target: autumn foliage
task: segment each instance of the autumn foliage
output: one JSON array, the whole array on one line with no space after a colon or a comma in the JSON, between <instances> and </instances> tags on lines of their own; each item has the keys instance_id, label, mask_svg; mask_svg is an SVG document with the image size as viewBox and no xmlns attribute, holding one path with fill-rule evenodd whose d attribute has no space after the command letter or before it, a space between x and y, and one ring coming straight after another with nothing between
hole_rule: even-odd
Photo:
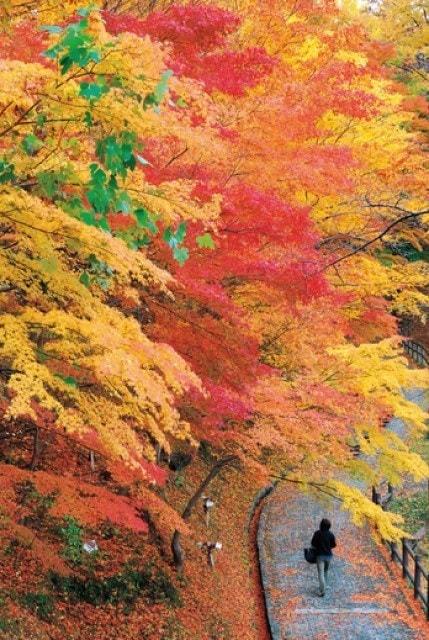
<instances>
[{"instance_id":1,"label":"autumn foliage","mask_svg":"<svg viewBox=\"0 0 429 640\"><path fill-rule=\"evenodd\" d=\"M25 532L18 485L33 481L33 504L54 493L56 502L36 524L51 538L52 555L60 558L58 523L70 514L93 534L107 521L121 530L120 542L109 543L112 560L95 568L104 578L133 556L133 544L146 544L150 561L165 566L172 531L182 532L194 581L184 595L190 616L179 623L202 638L254 638L249 607L228 631L220 628L221 615L204 630L203 595L197 595L205 577L195 545L199 524L182 522L183 484L187 498L219 455L236 454L240 464L232 488L216 484L220 499L236 517L233 533L224 533L229 554L243 524L254 484L261 486L274 476L300 483L327 481L357 518L392 538L402 535L398 521L370 506L364 495L333 479L351 472L374 483L385 477L395 484L410 472L419 480L428 476L427 465L384 429L385 419L394 414L423 431L425 414L401 395L402 388L427 383L425 372L409 369L398 334L398 317L424 318L428 300L425 119L428 110L415 85L398 76L391 63L397 53L374 16L363 15L348 5L339 10L332 2L243 0L239 2L161 3L106 2L101 6L47 1L23 4L9 0L0 3L4 36L0 45L0 340L1 484L6 496L5 515L18 540ZM236 562L224 570L238 583L241 568ZM251 581L236 596L244 611ZM210 596L213 610L220 602L213 582ZM72 572L62 556L55 570ZM400 56L409 56L408 41L400 45ZM156 604L165 620L166 600ZM357 446L369 457L355 459ZM173 461L188 456L183 469ZM140 605L139 616L154 618Z\"/></svg>"}]
</instances>

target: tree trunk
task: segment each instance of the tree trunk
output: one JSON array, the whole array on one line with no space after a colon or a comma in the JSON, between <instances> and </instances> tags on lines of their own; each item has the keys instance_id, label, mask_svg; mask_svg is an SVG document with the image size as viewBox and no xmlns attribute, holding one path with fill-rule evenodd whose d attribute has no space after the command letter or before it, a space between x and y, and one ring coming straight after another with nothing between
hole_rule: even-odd
<instances>
[{"instance_id":1,"label":"tree trunk","mask_svg":"<svg viewBox=\"0 0 429 640\"><path fill-rule=\"evenodd\" d=\"M32 458L30 465L30 470L35 471L38 464L41 446L40 439L40 435L39 428L35 427Z\"/></svg>"},{"instance_id":2,"label":"tree trunk","mask_svg":"<svg viewBox=\"0 0 429 640\"><path fill-rule=\"evenodd\" d=\"M184 553L181 546L181 533L176 529L173 535L171 547L172 549L173 559L174 565L177 571L181 573L183 569L184 563Z\"/></svg>"},{"instance_id":3,"label":"tree trunk","mask_svg":"<svg viewBox=\"0 0 429 640\"><path fill-rule=\"evenodd\" d=\"M234 455L230 455L217 461L206 477L200 485L197 490L188 502L182 514L182 517L185 522L188 521L194 508L203 494L206 488L210 483L219 473L224 467L238 461L238 457ZM183 550L181 546L181 533L176 529L173 535L171 546L174 564L178 572L182 572L185 558Z\"/></svg>"},{"instance_id":4,"label":"tree trunk","mask_svg":"<svg viewBox=\"0 0 429 640\"><path fill-rule=\"evenodd\" d=\"M90 462L90 467L92 472L94 472L96 468L95 463L95 455L93 450L90 450L89 456Z\"/></svg>"},{"instance_id":5,"label":"tree trunk","mask_svg":"<svg viewBox=\"0 0 429 640\"><path fill-rule=\"evenodd\" d=\"M214 549L209 549L208 554L208 562L209 566L213 569L215 565Z\"/></svg>"}]
</instances>

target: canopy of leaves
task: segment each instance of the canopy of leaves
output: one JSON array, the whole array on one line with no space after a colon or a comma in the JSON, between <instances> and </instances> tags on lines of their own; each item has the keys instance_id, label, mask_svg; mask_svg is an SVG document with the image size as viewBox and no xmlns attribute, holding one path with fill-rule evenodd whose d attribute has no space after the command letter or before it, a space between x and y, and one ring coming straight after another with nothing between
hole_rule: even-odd
<instances>
[{"instance_id":1,"label":"canopy of leaves","mask_svg":"<svg viewBox=\"0 0 429 640\"><path fill-rule=\"evenodd\" d=\"M71 438L106 460L106 473L133 483L165 481L166 471L158 467L178 442L194 454L198 441L239 456L245 470L264 478L287 473L316 482L347 471L373 481L386 477L395 483L410 472L420 479L428 475L428 467L383 428L385 418L395 413L416 429L424 429L424 415L402 397L402 387L426 383L428 374L410 370L399 345L397 315L424 317L428 302L426 134L421 124L426 106L408 102L416 96L387 63L395 52L365 16L327 3L244 0L238 3L168 3L146 12L135 3L79 8L76 3L46 3L46 11L20 10L18 3L6 1L9 17L0 49L0 381L2 429L35 428ZM401 535L397 520L373 508L352 489L332 484L360 521L371 521L389 539ZM145 497L164 529L180 528L180 518L146 490ZM140 522L126 500L112 505L135 530ZM358 444L372 459L357 465L352 451Z\"/></svg>"}]
</instances>

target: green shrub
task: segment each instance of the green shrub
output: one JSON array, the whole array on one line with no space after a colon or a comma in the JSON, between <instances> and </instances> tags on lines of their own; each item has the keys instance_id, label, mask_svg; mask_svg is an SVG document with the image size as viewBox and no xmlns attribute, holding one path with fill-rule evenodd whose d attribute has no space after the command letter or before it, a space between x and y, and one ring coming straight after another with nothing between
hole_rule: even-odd
<instances>
[{"instance_id":1,"label":"green shrub","mask_svg":"<svg viewBox=\"0 0 429 640\"><path fill-rule=\"evenodd\" d=\"M19 600L23 606L30 610L41 619L45 621L50 621L54 608L54 601L52 596L43 593L29 592L20 597Z\"/></svg>"},{"instance_id":2,"label":"green shrub","mask_svg":"<svg viewBox=\"0 0 429 640\"><path fill-rule=\"evenodd\" d=\"M4 618L0 617L0 631L2 631L4 632L9 630L10 626L9 620L8 620Z\"/></svg>"},{"instance_id":3,"label":"green shrub","mask_svg":"<svg viewBox=\"0 0 429 640\"><path fill-rule=\"evenodd\" d=\"M162 633L160 640L185 640L185 630L182 624L178 621L176 617L169 617L166 621L163 628Z\"/></svg>"},{"instance_id":4,"label":"green shrub","mask_svg":"<svg viewBox=\"0 0 429 640\"><path fill-rule=\"evenodd\" d=\"M31 509L31 515L24 518L22 523L28 526L39 526L44 523L50 510L55 503L59 493L58 491L53 491L49 493L45 494L40 493L34 483L30 480L26 480L15 485L15 490L19 503Z\"/></svg>"},{"instance_id":5,"label":"green shrub","mask_svg":"<svg viewBox=\"0 0 429 640\"><path fill-rule=\"evenodd\" d=\"M205 440L201 440L198 449L198 453L202 460L208 464L212 463L214 460L214 451L212 446L209 442Z\"/></svg>"},{"instance_id":6,"label":"green shrub","mask_svg":"<svg viewBox=\"0 0 429 640\"><path fill-rule=\"evenodd\" d=\"M111 539L119 536L120 534L120 529L113 524L113 523L108 520L105 520L102 524L100 529L100 533L103 538L106 539Z\"/></svg>"},{"instance_id":7,"label":"green shrub","mask_svg":"<svg viewBox=\"0 0 429 640\"><path fill-rule=\"evenodd\" d=\"M138 597L145 596L151 603L164 603L176 607L181 605L180 594L167 575L160 568L154 571L152 567L148 565L142 571L138 571L127 565L122 572L105 578L91 577L86 579L76 576L63 576L57 573L51 573L50 577L53 588L63 597L73 602L83 601L96 606L108 604L123 604L127 607L132 606Z\"/></svg>"},{"instance_id":8,"label":"green shrub","mask_svg":"<svg viewBox=\"0 0 429 640\"><path fill-rule=\"evenodd\" d=\"M16 620L12 620L4 617L0 617L0 632L15 631L16 631L18 625Z\"/></svg>"},{"instance_id":9,"label":"green shrub","mask_svg":"<svg viewBox=\"0 0 429 640\"><path fill-rule=\"evenodd\" d=\"M146 574L142 573L141 576L144 584L145 582L145 593L147 598L154 603L163 602L172 606L177 607L181 606L181 600L179 592L166 573L159 569L153 574L150 568L146 570Z\"/></svg>"},{"instance_id":10,"label":"green shrub","mask_svg":"<svg viewBox=\"0 0 429 640\"><path fill-rule=\"evenodd\" d=\"M3 553L7 556L16 556L20 549L27 549L31 547L31 541L27 541L21 540L15 537L13 537L5 548Z\"/></svg>"},{"instance_id":11,"label":"green shrub","mask_svg":"<svg viewBox=\"0 0 429 640\"><path fill-rule=\"evenodd\" d=\"M77 565L81 563L82 558L83 530L78 521L71 516L64 516L64 526L60 528L60 535L65 543L65 547L62 552L62 556L73 564Z\"/></svg>"},{"instance_id":12,"label":"green shrub","mask_svg":"<svg viewBox=\"0 0 429 640\"><path fill-rule=\"evenodd\" d=\"M429 515L428 510L428 503L427 492L426 489L409 496L396 498L389 503L388 508L389 510L400 514L404 517L406 529L411 533L415 533L424 523L427 519Z\"/></svg>"},{"instance_id":13,"label":"green shrub","mask_svg":"<svg viewBox=\"0 0 429 640\"><path fill-rule=\"evenodd\" d=\"M185 479L183 475L179 475L174 479L174 483L177 488L183 488L185 485L186 484Z\"/></svg>"}]
</instances>

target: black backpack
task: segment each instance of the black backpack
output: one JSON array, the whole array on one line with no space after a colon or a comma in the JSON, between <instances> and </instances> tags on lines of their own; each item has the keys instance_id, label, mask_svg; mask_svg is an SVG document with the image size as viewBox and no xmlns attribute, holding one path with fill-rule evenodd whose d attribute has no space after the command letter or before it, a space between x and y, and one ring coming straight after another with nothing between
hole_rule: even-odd
<instances>
[{"instance_id":1,"label":"black backpack","mask_svg":"<svg viewBox=\"0 0 429 640\"><path fill-rule=\"evenodd\" d=\"M315 564L317 560L317 553L315 548L314 547L310 547L308 548L304 548L304 554L305 560L311 564Z\"/></svg>"}]
</instances>

